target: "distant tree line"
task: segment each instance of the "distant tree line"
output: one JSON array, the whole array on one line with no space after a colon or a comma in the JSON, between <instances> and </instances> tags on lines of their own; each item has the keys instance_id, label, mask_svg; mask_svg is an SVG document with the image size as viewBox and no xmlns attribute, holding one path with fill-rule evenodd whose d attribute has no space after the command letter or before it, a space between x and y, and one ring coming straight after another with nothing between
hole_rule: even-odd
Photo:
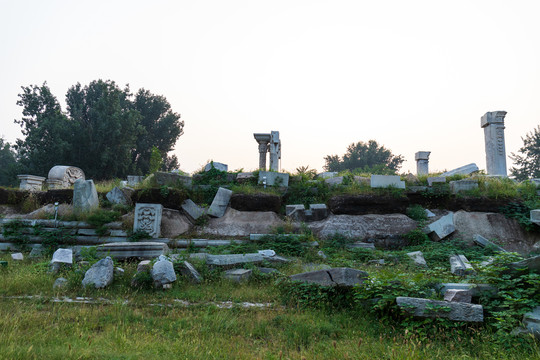
<instances>
[{"instance_id":1,"label":"distant tree line","mask_svg":"<svg viewBox=\"0 0 540 360\"><path fill-rule=\"evenodd\" d=\"M0 184L8 185L13 183L15 173L26 173L45 177L53 165L70 165L80 167L89 178L98 179L125 178L128 174L139 175L149 174L152 151L160 153L162 170L171 170L179 167L177 156L169 155L183 131L184 122L180 120L180 115L172 111L171 106L165 97L153 94L145 89L139 89L135 95L131 94L128 86L122 89L113 81L96 80L84 87L79 83L68 89L66 96L67 110L63 111L57 99L51 92L46 83L40 86L34 85L23 87L17 103L22 107L23 118L14 121L21 126L24 139L18 139L13 146L0 139Z\"/></svg>"}]
</instances>

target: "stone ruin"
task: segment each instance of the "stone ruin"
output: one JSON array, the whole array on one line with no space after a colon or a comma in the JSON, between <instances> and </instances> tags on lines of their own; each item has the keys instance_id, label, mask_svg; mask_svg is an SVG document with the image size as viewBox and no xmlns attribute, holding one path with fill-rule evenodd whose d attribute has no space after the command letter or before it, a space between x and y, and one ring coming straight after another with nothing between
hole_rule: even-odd
<instances>
[{"instance_id":1,"label":"stone ruin","mask_svg":"<svg viewBox=\"0 0 540 360\"><path fill-rule=\"evenodd\" d=\"M506 111L496 111L492 112L488 112L483 116L481 118L481 126L484 130L486 158L486 168L488 175L501 176L507 177L506 159L504 133L504 120L507 113Z\"/></svg>"},{"instance_id":2,"label":"stone ruin","mask_svg":"<svg viewBox=\"0 0 540 360\"><path fill-rule=\"evenodd\" d=\"M85 180L85 174L80 168L71 166L60 165L56 165L50 169L48 175L47 182L49 189L57 189L68 188L74 185L75 181L79 179Z\"/></svg>"},{"instance_id":3,"label":"stone ruin","mask_svg":"<svg viewBox=\"0 0 540 360\"><path fill-rule=\"evenodd\" d=\"M279 162L281 159L281 142L279 138L279 131L271 131L271 133L254 133L254 137L259 145L259 169L266 170L266 153L269 152L270 154L270 171L279 171Z\"/></svg>"}]
</instances>

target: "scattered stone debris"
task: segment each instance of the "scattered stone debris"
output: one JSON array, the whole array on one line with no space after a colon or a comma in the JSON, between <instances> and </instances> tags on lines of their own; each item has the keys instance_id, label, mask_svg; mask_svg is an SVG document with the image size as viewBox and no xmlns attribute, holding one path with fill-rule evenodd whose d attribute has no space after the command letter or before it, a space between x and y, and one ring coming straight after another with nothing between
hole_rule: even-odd
<instances>
[{"instance_id":1,"label":"scattered stone debris","mask_svg":"<svg viewBox=\"0 0 540 360\"><path fill-rule=\"evenodd\" d=\"M173 263L164 256L160 255L157 262L153 266L151 273L154 283L155 287L168 288L168 286L164 286L173 283L177 278L174 269Z\"/></svg>"},{"instance_id":2,"label":"scattered stone debris","mask_svg":"<svg viewBox=\"0 0 540 360\"><path fill-rule=\"evenodd\" d=\"M228 270L223 273L224 278L228 279L234 282L239 283L247 281L250 277L252 273L252 269L230 269L232 270Z\"/></svg>"},{"instance_id":3,"label":"scattered stone debris","mask_svg":"<svg viewBox=\"0 0 540 360\"><path fill-rule=\"evenodd\" d=\"M472 299L472 294L470 290L452 289L447 289L444 295L444 300L450 302L456 302L471 303Z\"/></svg>"},{"instance_id":4,"label":"scattered stone debris","mask_svg":"<svg viewBox=\"0 0 540 360\"><path fill-rule=\"evenodd\" d=\"M367 273L363 271L350 268L332 268L327 270L321 270L315 271L292 275L289 278L294 281L298 281L317 284L324 286L335 286L352 287L355 285L363 283L368 277Z\"/></svg>"},{"instance_id":5,"label":"scattered stone debris","mask_svg":"<svg viewBox=\"0 0 540 360\"><path fill-rule=\"evenodd\" d=\"M19 252L20 253L12 253L11 256L12 260L19 261L25 260L24 259L24 258L23 254Z\"/></svg>"},{"instance_id":6,"label":"scattered stone debris","mask_svg":"<svg viewBox=\"0 0 540 360\"><path fill-rule=\"evenodd\" d=\"M200 274L195 268L192 264L187 261L184 261L180 263L180 271L182 275L190 280L191 282L196 283L200 283L204 280Z\"/></svg>"},{"instance_id":7,"label":"scattered stone debris","mask_svg":"<svg viewBox=\"0 0 540 360\"><path fill-rule=\"evenodd\" d=\"M490 241L484 237L478 234L474 234L476 235L473 235L473 241L478 245L482 247L490 248L498 252L507 252L506 250Z\"/></svg>"},{"instance_id":8,"label":"scattered stone debris","mask_svg":"<svg viewBox=\"0 0 540 360\"><path fill-rule=\"evenodd\" d=\"M454 302L440 301L420 298L402 297L397 297L396 302L399 307L406 312L416 317L431 318L446 318L453 321L478 322L483 322L483 307L479 305L460 302Z\"/></svg>"},{"instance_id":9,"label":"scattered stone debris","mask_svg":"<svg viewBox=\"0 0 540 360\"><path fill-rule=\"evenodd\" d=\"M418 267L423 267L427 268L428 267L425 259L422 252L420 251L415 251L417 252L413 252L407 253L407 257L408 256L414 261L415 265L420 266Z\"/></svg>"},{"instance_id":10,"label":"scattered stone debris","mask_svg":"<svg viewBox=\"0 0 540 360\"><path fill-rule=\"evenodd\" d=\"M113 261L110 256L102 259L97 262L85 273L85 277L82 281L82 285L85 287L93 285L96 288L105 288L113 282L114 269L114 265Z\"/></svg>"},{"instance_id":11,"label":"scattered stone debris","mask_svg":"<svg viewBox=\"0 0 540 360\"><path fill-rule=\"evenodd\" d=\"M464 255L455 255L450 257L449 262L450 260L451 272L456 275L461 276L469 275L475 273L474 269L468 260Z\"/></svg>"},{"instance_id":12,"label":"scattered stone debris","mask_svg":"<svg viewBox=\"0 0 540 360\"><path fill-rule=\"evenodd\" d=\"M435 221L427 226L424 230L434 241L440 241L448 236L453 233L456 229L454 225L453 216L453 212L451 212L446 215Z\"/></svg>"}]
</instances>

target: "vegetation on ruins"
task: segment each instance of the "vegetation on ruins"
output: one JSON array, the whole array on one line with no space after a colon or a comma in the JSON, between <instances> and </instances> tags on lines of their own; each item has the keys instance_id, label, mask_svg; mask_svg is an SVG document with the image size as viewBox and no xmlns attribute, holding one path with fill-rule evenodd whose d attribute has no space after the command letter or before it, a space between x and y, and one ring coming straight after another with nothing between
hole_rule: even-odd
<instances>
[{"instance_id":1,"label":"vegetation on ruins","mask_svg":"<svg viewBox=\"0 0 540 360\"><path fill-rule=\"evenodd\" d=\"M327 171L336 171L338 172L348 170L358 172L366 172L376 174L393 174L397 172L404 160L403 155L394 155L390 150L379 144L374 140L370 140L366 143L361 141L349 145L346 152L343 156L333 155L329 155L324 158L325 162L324 169Z\"/></svg>"},{"instance_id":2,"label":"vegetation on ruins","mask_svg":"<svg viewBox=\"0 0 540 360\"><path fill-rule=\"evenodd\" d=\"M511 168L511 174L516 177L517 180L525 180L531 178L540 178L540 126L539 126L522 138L523 146L518 150L518 154L512 153L510 157L515 162L515 166Z\"/></svg>"},{"instance_id":3,"label":"vegetation on ruins","mask_svg":"<svg viewBox=\"0 0 540 360\"><path fill-rule=\"evenodd\" d=\"M59 103L46 84L23 87L17 104L23 107L23 118L15 121L21 126L24 138L16 141L17 159L25 172L45 176L51 167L60 163L72 164L83 169L88 177L95 179L109 179L117 177L124 177L128 174L149 174L153 146L157 149L162 161L161 170L171 170L178 167L177 157L168 155L183 132L183 123L180 119L180 115L172 111L170 104L165 97L153 94L147 90L141 88L133 97L128 86L122 89L112 80L96 80L85 86L78 83L70 88L66 93L67 112L62 111Z\"/></svg>"}]
</instances>

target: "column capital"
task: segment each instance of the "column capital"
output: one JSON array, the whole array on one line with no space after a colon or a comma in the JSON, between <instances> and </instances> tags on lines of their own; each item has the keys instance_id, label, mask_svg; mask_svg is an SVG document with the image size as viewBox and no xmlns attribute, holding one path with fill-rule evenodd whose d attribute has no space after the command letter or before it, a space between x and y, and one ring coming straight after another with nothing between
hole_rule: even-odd
<instances>
[{"instance_id":1,"label":"column capital","mask_svg":"<svg viewBox=\"0 0 540 360\"><path fill-rule=\"evenodd\" d=\"M494 111L492 112L488 112L481 117L481 127L484 128L492 124L500 124L504 125L504 120L507 113L506 111Z\"/></svg>"}]
</instances>

